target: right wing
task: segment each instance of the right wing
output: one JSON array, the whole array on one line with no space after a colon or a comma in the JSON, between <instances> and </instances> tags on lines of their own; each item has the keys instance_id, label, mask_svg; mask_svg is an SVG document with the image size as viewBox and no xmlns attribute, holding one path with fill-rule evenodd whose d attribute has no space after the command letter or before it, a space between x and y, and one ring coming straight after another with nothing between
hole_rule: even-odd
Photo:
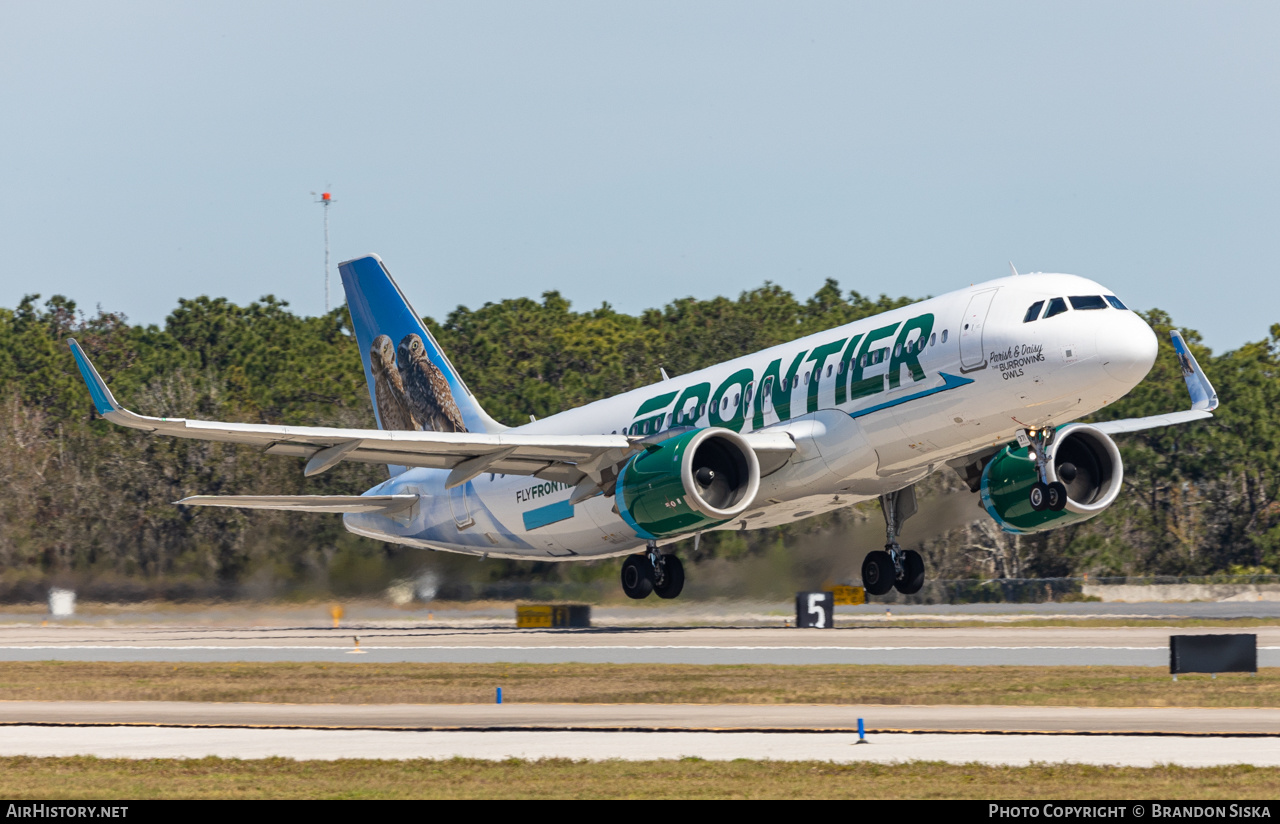
<instances>
[{"instance_id":1,"label":"right wing","mask_svg":"<svg viewBox=\"0 0 1280 824\"><path fill-rule=\"evenodd\" d=\"M1217 394L1207 377L1190 351L1179 331L1173 330L1171 334L1172 341L1192 403L1191 409L1159 415L1109 421L1091 424L1095 428L1110 435L1131 432L1183 423L1212 417L1212 413L1219 405Z\"/></svg>"},{"instance_id":2,"label":"right wing","mask_svg":"<svg viewBox=\"0 0 1280 824\"><path fill-rule=\"evenodd\" d=\"M615 467L656 441L667 437L667 433L645 437L622 435L538 435L507 433L496 434L284 426L141 416L120 406L76 340L69 343L99 414L112 423L161 435L251 445L269 454L308 458L305 475L316 475L344 461L451 470L445 486L452 489L484 473L531 475L572 485L606 488ZM759 432L744 436L758 454L770 456L769 463L780 466L796 447L785 432Z\"/></svg>"}]
</instances>

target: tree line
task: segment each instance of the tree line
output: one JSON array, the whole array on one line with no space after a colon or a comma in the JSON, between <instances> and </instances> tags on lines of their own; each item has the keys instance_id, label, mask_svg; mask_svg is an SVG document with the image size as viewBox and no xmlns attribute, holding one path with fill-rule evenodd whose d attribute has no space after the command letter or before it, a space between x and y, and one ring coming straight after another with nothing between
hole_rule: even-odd
<instances>
[{"instance_id":1,"label":"tree line","mask_svg":"<svg viewBox=\"0 0 1280 824\"><path fill-rule=\"evenodd\" d=\"M99 419L67 348L67 337L78 338L123 404L143 414L315 426L369 427L374 417L346 307L318 317L302 317L271 295L242 307L220 298L183 299L162 325L134 325L118 312L83 313L69 298L29 295L15 309L0 308L0 487L7 491L0 517L0 598L35 597L49 581L69 580L123 597L366 593L433 563L476 592L511 581L612 579L616 562L580 565L494 561L466 564L349 535L337 517L176 507L172 502L191 494L336 494L362 491L386 477L383 467L345 463L316 478L304 479L300 462L229 445L151 437ZM1020 539L1000 532L980 511L921 536L932 574L950 577L1193 574L1280 567L1280 323L1265 338L1220 355L1209 353L1193 330L1183 333L1220 394L1222 405L1212 420L1121 436L1126 486L1115 506L1089 523ZM770 282L733 298L683 299L632 316L603 306L577 312L559 292L458 309L427 324L491 415L513 425L657 381L660 368L680 374L913 302L906 297L868 297L830 281L805 300ZM795 575L848 578L871 545L847 546L857 528L878 512L868 505L765 531L708 535L691 563L712 565L731 559L772 558ZM1147 380L1098 418L1135 417L1186 408L1186 392L1168 337L1173 320L1157 309L1145 315L1161 339L1159 358ZM962 486L946 474L930 480L923 505Z\"/></svg>"}]
</instances>

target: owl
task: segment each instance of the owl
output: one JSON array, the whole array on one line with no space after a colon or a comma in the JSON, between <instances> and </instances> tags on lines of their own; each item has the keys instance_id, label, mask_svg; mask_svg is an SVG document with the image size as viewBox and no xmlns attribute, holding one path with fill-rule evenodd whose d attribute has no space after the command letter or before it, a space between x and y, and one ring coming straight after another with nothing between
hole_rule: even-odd
<instances>
[{"instance_id":1,"label":"owl","mask_svg":"<svg viewBox=\"0 0 1280 824\"><path fill-rule=\"evenodd\" d=\"M379 335L373 342L370 352L377 410L381 427L385 430L412 431L420 428L411 412L401 377L396 365L395 351L391 339L386 335Z\"/></svg>"},{"instance_id":2,"label":"owl","mask_svg":"<svg viewBox=\"0 0 1280 824\"><path fill-rule=\"evenodd\" d=\"M397 358L400 374L413 415L423 430L442 432L467 432L466 428L445 376L429 359L422 340L417 334L409 334L402 339L397 350Z\"/></svg>"}]
</instances>

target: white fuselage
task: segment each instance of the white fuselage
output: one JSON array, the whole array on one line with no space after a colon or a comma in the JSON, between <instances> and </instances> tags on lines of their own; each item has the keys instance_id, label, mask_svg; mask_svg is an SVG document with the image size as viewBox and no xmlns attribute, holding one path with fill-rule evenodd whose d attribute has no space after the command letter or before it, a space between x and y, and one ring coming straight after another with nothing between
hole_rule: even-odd
<instances>
[{"instance_id":1,"label":"white fuselage","mask_svg":"<svg viewBox=\"0 0 1280 824\"><path fill-rule=\"evenodd\" d=\"M1071 309L1070 297L1107 297L1112 291L1078 276L1036 274L986 282L567 411L511 430L533 434L591 435L624 432L649 436L677 426L726 426L744 433L765 429L790 432L798 448L782 466L763 466L759 491L748 510L717 529L753 529L782 524L872 498L917 482L946 463L1013 439L1018 429L1060 425L1098 410L1129 392L1148 372L1156 353L1155 335L1138 315L1110 304L1094 310ZM485 474L449 491L444 488L448 470L410 469L373 488L368 494L418 494L419 504L394 516L348 513L343 521L351 532L407 545L465 553L547 560L629 554L647 542L616 507L614 497L601 495L570 506L571 486L527 476ZM1044 318L1053 298L1066 298L1067 311ZM1044 300L1038 319L1024 322L1029 306Z\"/></svg>"}]
</instances>

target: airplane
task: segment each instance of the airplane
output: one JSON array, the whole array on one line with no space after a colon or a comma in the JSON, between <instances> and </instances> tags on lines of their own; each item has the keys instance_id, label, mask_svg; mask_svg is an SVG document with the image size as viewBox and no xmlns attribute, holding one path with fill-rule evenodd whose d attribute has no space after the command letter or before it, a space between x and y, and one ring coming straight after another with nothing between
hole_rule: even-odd
<instances>
[{"instance_id":1,"label":"airplane","mask_svg":"<svg viewBox=\"0 0 1280 824\"><path fill-rule=\"evenodd\" d=\"M917 511L914 485L936 471L956 470L1000 528L1022 535L1092 519L1116 501L1123 481L1123 462L1112 435L1209 418L1218 405L1217 394L1177 330L1171 335L1192 407L1168 414L1091 424L1076 422L1122 397L1146 377L1157 355L1154 331L1109 289L1091 280L1069 274L1022 274L991 280L679 376L662 375L659 382L510 428L489 417L377 256L369 254L339 267L378 429L282 426L141 416L120 406L78 342L69 343L98 413L111 422L159 435L251 445L271 454L304 458L307 477L346 461L386 464L390 478L357 496L190 496L176 504L341 513L346 530L370 538L419 548L515 559L566 561L622 556L621 585L627 597L677 598L686 573L672 546L710 531L764 529L878 498L885 518L886 546L867 553L860 570L867 595L919 592L926 577L921 555L898 544L903 523Z\"/></svg>"}]
</instances>

